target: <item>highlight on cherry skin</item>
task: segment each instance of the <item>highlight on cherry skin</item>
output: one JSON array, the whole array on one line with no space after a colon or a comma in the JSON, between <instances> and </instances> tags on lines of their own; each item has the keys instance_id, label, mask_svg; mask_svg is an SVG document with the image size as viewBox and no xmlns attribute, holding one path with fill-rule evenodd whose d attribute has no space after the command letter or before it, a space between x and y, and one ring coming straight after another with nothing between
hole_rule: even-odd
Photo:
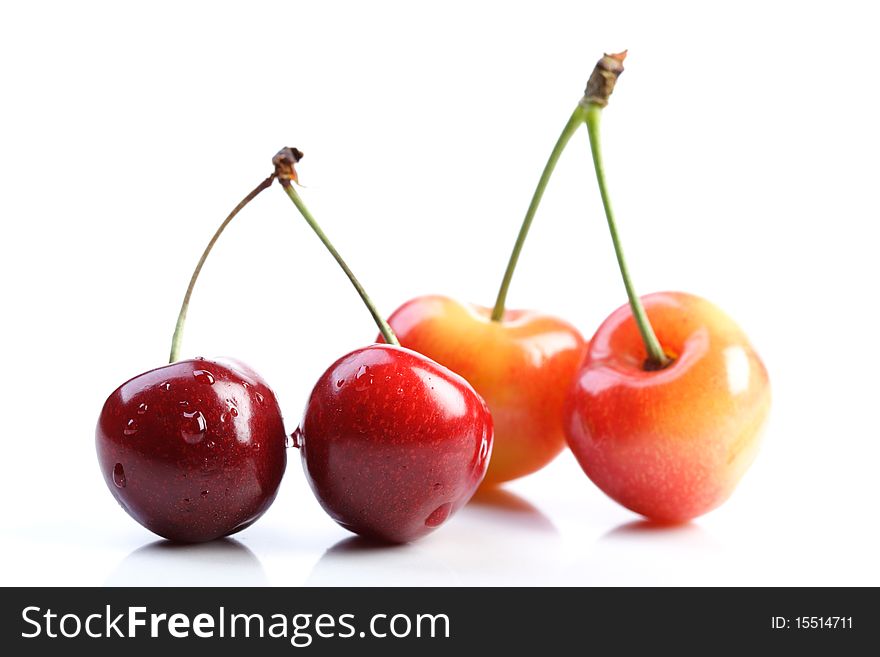
<instances>
[{"instance_id":1,"label":"highlight on cherry skin","mask_svg":"<svg viewBox=\"0 0 880 657\"><path fill-rule=\"evenodd\" d=\"M484 486L492 486L533 473L551 462L566 446L562 410L567 393L586 352L587 343L575 327L562 319L534 311L505 309L501 318L495 320L491 318L492 309L462 302L441 295L428 295L411 299L398 308L388 319L401 344L433 359L464 377L485 400L492 414L495 428L495 444Z\"/></svg>"},{"instance_id":2,"label":"highlight on cherry skin","mask_svg":"<svg viewBox=\"0 0 880 657\"><path fill-rule=\"evenodd\" d=\"M244 364L231 360L182 360L138 375L120 386L106 399L96 429L96 445L100 469L111 493L132 518L159 536L178 542L202 542L234 534L256 521L274 501L286 464L286 439L280 409L274 393L260 376Z\"/></svg>"},{"instance_id":3,"label":"highlight on cherry skin","mask_svg":"<svg viewBox=\"0 0 880 657\"><path fill-rule=\"evenodd\" d=\"M320 377L308 401L300 428L294 433L294 445L301 448L303 466L310 484L321 505L337 523L349 530L375 540L392 543L405 543L421 538L445 522L473 496L486 472L492 450L493 434L492 418L484 401L464 379L443 366L411 350L388 344L376 344L356 350L338 360Z\"/></svg>"},{"instance_id":4,"label":"highlight on cherry skin","mask_svg":"<svg viewBox=\"0 0 880 657\"><path fill-rule=\"evenodd\" d=\"M566 403L566 427L570 447L587 476L610 497L635 512L653 520L670 523L686 522L717 507L729 497L756 455L761 429L770 408L770 387L766 369L744 333L725 313L703 298L679 292L665 292L642 296L642 303L659 340L671 361L660 369L646 367L646 351L629 304L619 307L597 330L579 374Z\"/></svg>"}]
</instances>

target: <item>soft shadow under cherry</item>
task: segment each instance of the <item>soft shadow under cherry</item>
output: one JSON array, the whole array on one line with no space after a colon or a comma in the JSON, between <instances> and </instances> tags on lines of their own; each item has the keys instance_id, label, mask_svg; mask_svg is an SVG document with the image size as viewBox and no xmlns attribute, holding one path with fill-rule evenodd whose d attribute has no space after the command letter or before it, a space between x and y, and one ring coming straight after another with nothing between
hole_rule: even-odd
<instances>
[{"instance_id":1,"label":"soft shadow under cherry","mask_svg":"<svg viewBox=\"0 0 880 657\"><path fill-rule=\"evenodd\" d=\"M550 519L537 507L525 498L507 489L496 487L490 488L480 488L471 500L465 512L476 510L492 511L494 517L534 530L553 533L557 533L557 529Z\"/></svg>"},{"instance_id":2,"label":"soft shadow under cherry","mask_svg":"<svg viewBox=\"0 0 880 657\"><path fill-rule=\"evenodd\" d=\"M311 586L433 586L448 584L457 580L456 576L445 564L428 554L417 544L392 544L374 541L360 536L353 536L341 540L326 550L313 568L305 584Z\"/></svg>"},{"instance_id":3,"label":"soft shadow under cherry","mask_svg":"<svg viewBox=\"0 0 880 657\"><path fill-rule=\"evenodd\" d=\"M186 544L163 540L152 542L133 551L119 564L106 581L106 586L263 586L269 584L261 563L251 550L235 539L226 538L199 544Z\"/></svg>"},{"instance_id":4,"label":"soft shadow under cherry","mask_svg":"<svg viewBox=\"0 0 880 657\"><path fill-rule=\"evenodd\" d=\"M672 523L666 523L645 519L639 519L624 523L608 531L601 537L600 541L626 541L635 540L671 542L687 544L695 546L700 545L706 547L715 544L710 534L696 522Z\"/></svg>"}]
</instances>

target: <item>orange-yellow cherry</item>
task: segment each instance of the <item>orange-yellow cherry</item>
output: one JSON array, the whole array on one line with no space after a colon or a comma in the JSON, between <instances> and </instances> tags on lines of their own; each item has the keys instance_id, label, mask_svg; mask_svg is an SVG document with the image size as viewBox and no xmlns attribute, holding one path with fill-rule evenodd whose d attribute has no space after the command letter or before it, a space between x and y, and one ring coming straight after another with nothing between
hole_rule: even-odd
<instances>
[{"instance_id":1,"label":"orange-yellow cherry","mask_svg":"<svg viewBox=\"0 0 880 657\"><path fill-rule=\"evenodd\" d=\"M610 497L631 510L657 521L683 522L714 509L728 498L757 453L761 429L770 407L770 388L766 369L744 333L723 311L700 297L678 292L666 292L645 296L641 300L659 341L672 359L663 369L645 368L647 354L629 304L618 309L598 328L566 405L566 427L570 448L589 478Z\"/></svg>"}]
</instances>

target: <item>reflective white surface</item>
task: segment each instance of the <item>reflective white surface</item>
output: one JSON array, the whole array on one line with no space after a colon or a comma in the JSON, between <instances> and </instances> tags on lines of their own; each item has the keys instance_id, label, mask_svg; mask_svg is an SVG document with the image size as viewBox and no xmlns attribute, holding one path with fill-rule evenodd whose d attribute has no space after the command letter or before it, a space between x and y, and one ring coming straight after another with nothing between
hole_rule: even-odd
<instances>
[{"instance_id":1,"label":"reflective white surface","mask_svg":"<svg viewBox=\"0 0 880 657\"><path fill-rule=\"evenodd\" d=\"M4 192L0 267L2 320L0 585L251 584L261 585L422 584L866 584L879 585L877 365L879 204L876 191L880 50L869 11L854 1L833 6L745 1L724 9L709 4L457 3L439 5L282 3L260 9L216 4L16 3L0 10L3 104L0 163ZM299 168L303 198L385 313L414 295L436 292L491 306L513 239L544 161L601 51L631 48L626 69L603 120L606 167L630 266L640 292L679 289L706 296L738 320L766 362L773 384L773 410L757 460L728 504L691 524L673 529L650 526L604 497L584 476L570 454L491 498L469 505L425 541L382 550L350 536L323 513L309 490L294 451L276 504L260 522L229 541L194 547L170 547L137 525L113 502L97 469L92 434L103 400L121 381L164 363L181 295L201 249L229 209L264 176L278 147L295 144L307 154ZM275 388L292 432L314 380L339 356L372 340L377 332L348 283L278 189L254 201L221 239L195 291L183 355L234 356L251 365ZM626 298L617 274L582 131L574 137L547 192L511 287L510 305L561 315L589 334Z\"/></svg>"},{"instance_id":2,"label":"reflective white surface","mask_svg":"<svg viewBox=\"0 0 880 657\"><path fill-rule=\"evenodd\" d=\"M98 485L85 484L90 494L78 496L83 509L63 519L58 506L42 520L4 527L0 534L4 547L3 584L162 585L405 585L795 585L856 585L880 583L876 559L880 542L870 517L858 518L863 502L811 484L812 475L786 475L787 486L781 486L774 471L785 471L784 440L772 429L763 453L729 504L693 523L677 527L659 527L641 520L610 502L584 478L570 454L566 454L541 474L475 500L436 532L420 542L402 547L376 546L337 527L318 507L304 482L298 460L293 460L278 501L261 521L232 539L196 546L177 546L158 539L132 522ZM829 498L840 500L840 512L828 512Z\"/></svg>"}]
</instances>

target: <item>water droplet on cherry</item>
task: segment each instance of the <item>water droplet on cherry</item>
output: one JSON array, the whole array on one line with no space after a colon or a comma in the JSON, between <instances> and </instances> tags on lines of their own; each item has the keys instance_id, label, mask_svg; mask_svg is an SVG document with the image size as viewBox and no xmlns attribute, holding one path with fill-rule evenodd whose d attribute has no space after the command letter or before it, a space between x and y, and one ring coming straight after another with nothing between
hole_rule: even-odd
<instances>
[{"instance_id":1,"label":"water droplet on cherry","mask_svg":"<svg viewBox=\"0 0 880 657\"><path fill-rule=\"evenodd\" d=\"M207 423L203 414L198 410L193 412L183 412L183 418L184 420L180 430L182 438L189 444L198 444L204 439L207 429Z\"/></svg>"},{"instance_id":2,"label":"water droplet on cherry","mask_svg":"<svg viewBox=\"0 0 880 657\"><path fill-rule=\"evenodd\" d=\"M238 417L239 413L239 412L237 408L238 407L232 406L230 408L230 414L234 417Z\"/></svg>"},{"instance_id":3,"label":"water droplet on cherry","mask_svg":"<svg viewBox=\"0 0 880 657\"><path fill-rule=\"evenodd\" d=\"M166 391L170 391L171 387L171 383L166 381L160 384L160 387Z\"/></svg>"},{"instance_id":4,"label":"water droplet on cherry","mask_svg":"<svg viewBox=\"0 0 880 657\"><path fill-rule=\"evenodd\" d=\"M360 392L365 390L373 383L373 373L371 375L369 366L362 365L359 369L356 375L356 390Z\"/></svg>"},{"instance_id":5,"label":"water droplet on cherry","mask_svg":"<svg viewBox=\"0 0 880 657\"><path fill-rule=\"evenodd\" d=\"M404 393L404 389L401 387L400 386L397 390L397 394L399 395L403 395Z\"/></svg>"},{"instance_id":6,"label":"water droplet on cherry","mask_svg":"<svg viewBox=\"0 0 880 657\"><path fill-rule=\"evenodd\" d=\"M131 436L137 433L138 427L136 420L132 419L129 419L123 431L125 436Z\"/></svg>"},{"instance_id":7,"label":"water droplet on cherry","mask_svg":"<svg viewBox=\"0 0 880 657\"><path fill-rule=\"evenodd\" d=\"M259 404L262 404L264 401L264 397L261 393L257 392L255 395L256 399Z\"/></svg>"},{"instance_id":8,"label":"water droplet on cherry","mask_svg":"<svg viewBox=\"0 0 880 657\"><path fill-rule=\"evenodd\" d=\"M149 406L145 403L141 403L138 408L136 412L140 415L144 415L147 411Z\"/></svg>"},{"instance_id":9,"label":"water droplet on cherry","mask_svg":"<svg viewBox=\"0 0 880 657\"><path fill-rule=\"evenodd\" d=\"M193 371L193 377L200 383L211 385L216 381L212 373L206 370L201 369Z\"/></svg>"},{"instance_id":10,"label":"water droplet on cherry","mask_svg":"<svg viewBox=\"0 0 880 657\"><path fill-rule=\"evenodd\" d=\"M124 469L122 463L116 463L114 467L112 476L114 484L119 488L126 488L126 479Z\"/></svg>"},{"instance_id":11,"label":"water droplet on cherry","mask_svg":"<svg viewBox=\"0 0 880 657\"><path fill-rule=\"evenodd\" d=\"M340 379L336 381L336 386L337 388L341 388L344 384L345 380L344 379Z\"/></svg>"}]
</instances>

